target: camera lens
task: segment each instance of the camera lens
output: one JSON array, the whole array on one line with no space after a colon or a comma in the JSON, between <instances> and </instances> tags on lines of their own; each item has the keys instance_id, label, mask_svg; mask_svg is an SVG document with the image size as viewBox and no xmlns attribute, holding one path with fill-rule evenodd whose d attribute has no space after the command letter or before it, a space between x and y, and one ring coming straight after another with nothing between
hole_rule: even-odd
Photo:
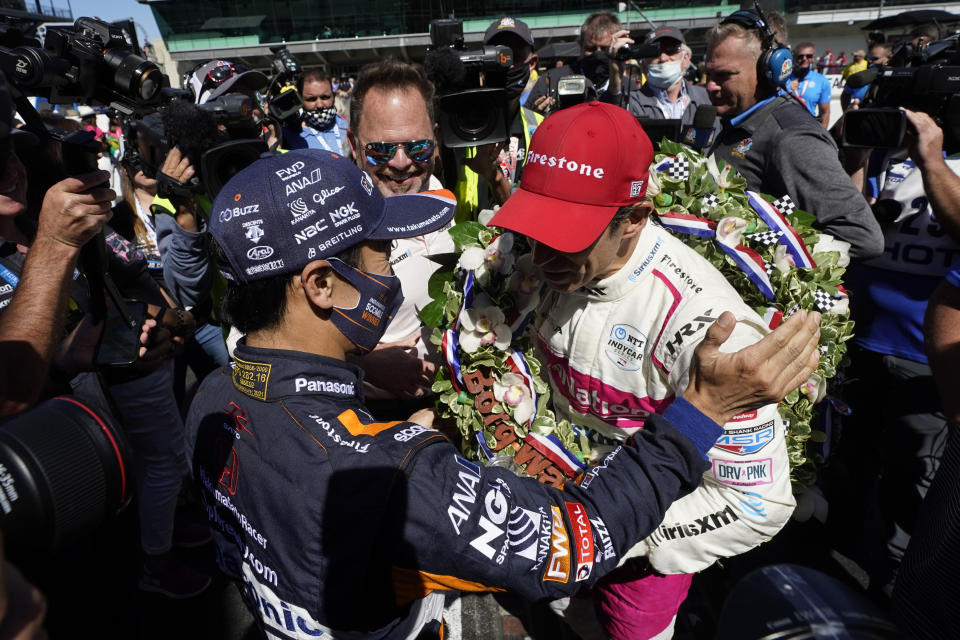
<instances>
[{"instance_id":1,"label":"camera lens","mask_svg":"<svg viewBox=\"0 0 960 640\"><path fill-rule=\"evenodd\" d=\"M8 543L14 548L50 551L61 549L64 543L95 530L127 503L132 480L128 466L128 447L121 432L85 403L77 398L67 396L51 399L0 424L0 526Z\"/></svg>"},{"instance_id":2,"label":"camera lens","mask_svg":"<svg viewBox=\"0 0 960 640\"><path fill-rule=\"evenodd\" d=\"M110 68L114 70L113 83L119 91L139 101L148 102L156 96L161 87L161 73L157 65L134 54L130 50L115 49L105 52L104 60Z\"/></svg>"}]
</instances>

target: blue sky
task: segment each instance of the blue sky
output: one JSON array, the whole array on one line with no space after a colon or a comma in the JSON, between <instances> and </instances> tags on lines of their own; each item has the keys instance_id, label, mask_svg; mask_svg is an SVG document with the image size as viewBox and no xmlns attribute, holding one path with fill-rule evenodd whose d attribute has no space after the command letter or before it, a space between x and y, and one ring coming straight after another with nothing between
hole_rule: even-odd
<instances>
[{"instance_id":1,"label":"blue sky","mask_svg":"<svg viewBox=\"0 0 960 640\"><path fill-rule=\"evenodd\" d=\"M85 16L96 17L109 21L128 18L132 17L138 26L138 34L142 40L145 34L149 41L160 37L152 12L148 6L132 0L44 0L43 4L50 2L55 6L65 8L69 6L72 10L74 19Z\"/></svg>"}]
</instances>

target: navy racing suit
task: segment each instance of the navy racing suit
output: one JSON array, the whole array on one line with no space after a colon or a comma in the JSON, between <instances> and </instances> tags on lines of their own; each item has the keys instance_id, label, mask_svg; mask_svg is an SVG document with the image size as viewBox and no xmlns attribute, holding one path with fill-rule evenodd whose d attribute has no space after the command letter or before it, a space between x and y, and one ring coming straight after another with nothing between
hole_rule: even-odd
<instances>
[{"instance_id":1,"label":"navy racing suit","mask_svg":"<svg viewBox=\"0 0 960 640\"><path fill-rule=\"evenodd\" d=\"M220 568L239 585L248 606L272 638L439 638L444 591L513 591L530 600L555 599L589 585L617 566L623 553L654 530L673 501L697 487L707 466L704 458L722 429L680 397L662 416L651 415L644 427L579 479L559 490L499 468L480 466L461 457L453 444L437 431L409 422L376 423L363 407L361 370L352 364L308 353L248 347L240 342L233 369L225 367L208 375L193 401L187 421L188 440L194 444L194 469L213 534Z\"/></svg>"}]
</instances>

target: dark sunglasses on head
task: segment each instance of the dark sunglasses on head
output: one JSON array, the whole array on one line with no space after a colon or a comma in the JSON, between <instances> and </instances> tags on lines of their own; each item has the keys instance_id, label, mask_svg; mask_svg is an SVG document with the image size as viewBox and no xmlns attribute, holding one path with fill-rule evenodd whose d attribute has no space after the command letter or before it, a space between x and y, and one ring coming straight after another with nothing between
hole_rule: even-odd
<instances>
[{"instance_id":1,"label":"dark sunglasses on head","mask_svg":"<svg viewBox=\"0 0 960 640\"><path fill-rule=\"evenodd\" d=\"M423 139L404 142L373 142L365 144L366 158L372 165L383 165L390 161L395 155L399 147L403 147L406 154L413 162L422 163L429 161L435 151L435 141L431 139Z\"/></svg>"},{"instance_id":2,"label":"dark sunglasses on head","mask_svg":"<svg viewBox=\"0 0 960 640\"><path fill-rule=\"evenodd\" d=\"M812 59L816 56L813 54L795 54L794 57L796 59Z\"/></svg>"}]
</instances>

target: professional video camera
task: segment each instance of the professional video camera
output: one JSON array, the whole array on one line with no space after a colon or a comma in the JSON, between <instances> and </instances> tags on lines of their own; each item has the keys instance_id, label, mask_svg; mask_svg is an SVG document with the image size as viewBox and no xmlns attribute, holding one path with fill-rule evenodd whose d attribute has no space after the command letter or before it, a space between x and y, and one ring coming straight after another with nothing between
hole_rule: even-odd
<instances>
[{"instance_id":1,"label":"professional video camera","mask_svg":"<svg viewBox=\"0 0 960 640\"><path fill-rule=\"evenodd\" d=\"M848 80L848 86L855 88L871 85L859 109L845 114L841 144L848 147L875 148L900 148L903 144L903 135L909 126L906 116L898 107L924 112L931 116L944 131L945 147L949 150L960 148L960 43L957 36L953 36L916 49L909 43L896 48L887 66L872 68L851 76Z\"/></svg>"},{"instance_id":2,"label":"professional video camera","mask_svg":"<svg viewBox=\"0 0 960 640\"><path fill-rule=\"evenodd\" d=\"M431 45L425 60L425 69L438 90L437 114L441 136L444 146L452 148L477 146L507 140L509 133L508 99L505 88L507 71L513 63L512 50L504 46L485 46L477 50L464 50L462 21L455 19L437 19L430 22Z\"/></svg>"},{"instance_id":3,"label":"professional video camera","mask_svg":"<svg viewBox=\"0 0 960 640\"><path fill-rule=\"evenodd\" d=\"M51 399L0 423L0 527L9 548L14 552L49 552L60 549L79 536L93 532L128 503L132 492L133 475L130 468L131 455L123 433L105 415L72 395Z\"/></svg>"},{"instance_id":4,"label":"professional video camera","mask_svg":"<svg viewBox=\"0 0 960 640\"><path fill-rule=\"evenodd\" d=\"M268 88L269 111L270 117L293 129L298 122L302 107L302 97L297 88L298 83L302 70L298 61L294 58L285 45L274 45L269 48L274 54L272 65L273 72Z\"/></svg>"},{"instance_id":5,"label":"professional video camera","mask_svg":"<svg viewBox=\"0 0 960 640\"><path fill-rule=\"evenodd\" d=\"M4 18L4 27L0 32L0 66L10 80L28 95L43 96L56 105L81 102L109 106L122 113L130 113L159 103L163 87L169 87L168 79L154 63L144 59L127 39L121 28L98 19L83 17L76 20L73 29L53 27L48 29L43 47L35 46L37 42L25 36L27 26L9 18Z\"/></svg>"},{"instance_id":6,"label":"professional video camera","mask_svg":"<svg viewBox=\"0 0 960 640\"><path fill-rule=\"evenodd\" d=\"M657 43L646 43L645 41L651 32L643 30L631 30L628 35L635 42L632 44L625 44L618 49L615 57L620 60L634 59L638 60L658 57L660 54L660 45Z\"/></svg>"}]
</instances>

